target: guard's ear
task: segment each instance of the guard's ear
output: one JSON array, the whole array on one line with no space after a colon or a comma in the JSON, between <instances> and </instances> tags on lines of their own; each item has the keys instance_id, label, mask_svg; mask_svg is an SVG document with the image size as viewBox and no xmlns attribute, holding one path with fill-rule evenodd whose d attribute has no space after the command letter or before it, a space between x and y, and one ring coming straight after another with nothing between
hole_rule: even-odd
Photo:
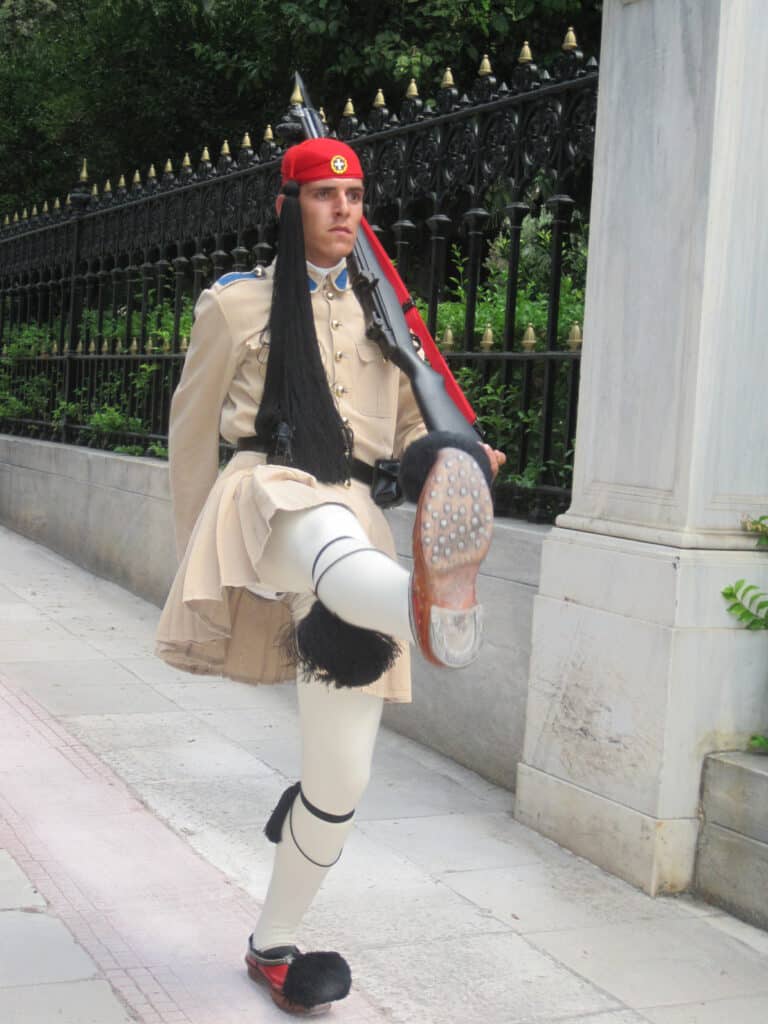
<instances>
[{"instance_id":1,"label":"guard's ear","mask_svg":"<svg viewBox=\"0 0 768 1024\"><path fill-rule=\"evenodd\" d=\"M275 206L278 217L280 216L281 211L285 196L281 191L276 198Z\"/></svg>"}]
</instances>

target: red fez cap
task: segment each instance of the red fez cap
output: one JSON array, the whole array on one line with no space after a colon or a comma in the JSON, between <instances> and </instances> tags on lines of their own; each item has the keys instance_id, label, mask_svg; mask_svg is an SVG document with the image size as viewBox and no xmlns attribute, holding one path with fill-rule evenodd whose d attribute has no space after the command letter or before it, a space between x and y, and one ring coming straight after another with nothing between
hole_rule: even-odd
<instances>
[{"instance_id":1,"label":"red fez cap","mask_svg":"<svg viewBox=\"0 0 768 1024\"><path fill-rule=\"evenodd\" d=\"M319 180L335 178L364 178L363 171L358 156L351 147L335 139L325 137L306 140L289 148L283 156L281 168L283 182L291 180L301 184Z\"/></svg>"}]
</instances>

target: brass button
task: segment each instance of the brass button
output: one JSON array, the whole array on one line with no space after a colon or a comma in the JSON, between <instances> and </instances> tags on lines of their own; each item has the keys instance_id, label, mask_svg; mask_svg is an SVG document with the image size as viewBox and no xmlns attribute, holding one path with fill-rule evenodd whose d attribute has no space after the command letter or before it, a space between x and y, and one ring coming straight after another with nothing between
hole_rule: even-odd
<instances>
[{"instance_id":1,"label":"brass button","mask_svg":"<svg viewBox=\"0 0 768 1024\"><path fill-rule=\"evenodd\" d=\"M332 300L335 296L334 292L330 290L329 289L326 293L326 298L330 300Z\"/></svg>"},{"instance_id":2,"label":"brass button","mask_svg":"<svg viewBox=\"0 0 768 1024\"><path fill-rule=\"evenodd\" d=\"M334 329L338 329L341 325L341 321L335 319L331 321L331 328Z\"/></svg>"},{"instance_id":3,"label":"brass button","mask_svg":"<svg viewBox=\"0 0 768 1024\"><path fill-rule=\"evenodd\" d=\"M340 396L346 393L348 389L343 385L336 384L334 389L336 396Z\"/></svg>"},{"instance_id":4,"label":"brass button","mask_svg":"<svg viewBox=\"0 0 768 1024\"><path fill-rule=\"evenodd\" d=\"M352 484L351 478L348 478L348 479L344 481L344 486L348 488L351 488L351 482Z\"/></svg>"},{"instance_id":5,"label":"brass button","mask_svg":"<svg viewBox=\"0 0 768 1024\"><path fill-rule=\"evenodd\" d=\"M350 418L346 416L342 418L342 422L344 426L348 426L350 421L349 419Z\"/></svg>"},{"instance_id":6,"label":"brass button","mask_svg":"<svg viewBox=\"0 0 768 1024\"><path fill-rule=\"evenodd\" d=\"M336 351L334 357L337 362L340 362L343 358L344 357L342 352L340 351Z\"/></svg>"}]
</instances>

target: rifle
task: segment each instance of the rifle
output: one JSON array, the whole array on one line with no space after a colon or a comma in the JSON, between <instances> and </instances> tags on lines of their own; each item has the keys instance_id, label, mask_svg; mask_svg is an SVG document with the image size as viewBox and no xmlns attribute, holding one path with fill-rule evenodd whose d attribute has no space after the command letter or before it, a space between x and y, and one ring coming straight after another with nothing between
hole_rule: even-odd
<instances>
[{"instance_id":1,"label":"rifle","mask_svg":"<svg viewBox=\"0 0 768 1024\"><path fill-rule=\"evenodd\" d=\"M378 345L384 356L405 373L410 381L415 399L428 430L450 431L476 443L482 438L474 412L462 393L433 342L434 354L443 367L443 373L437 371L419 356L421 343L408 325L402 303L383 269L374 247L379 245L369 226L364 220L350 257L350 283L365 314L368 337ZM291 113L300 122L305 138L318 138L326 135L328 131L312 105L301 77L296 72ZM454 400L446 389L446 380L456 396ZM428 337L426 329L419 319L424 334ZM459 410L456 400L460 402L464 411ZM409 312L418 316L414 307Z\"/></svg>"}]
</instances>

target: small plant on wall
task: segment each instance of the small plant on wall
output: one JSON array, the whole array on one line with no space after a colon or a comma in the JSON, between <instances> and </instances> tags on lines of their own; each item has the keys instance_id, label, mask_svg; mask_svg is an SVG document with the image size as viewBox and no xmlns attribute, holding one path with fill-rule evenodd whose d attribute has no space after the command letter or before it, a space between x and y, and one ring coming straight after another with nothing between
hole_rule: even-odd
<instances>
[{"instance_id":1,"label":"small plant on wall","mask_svg":"<svg viewBox=\"0 0 768 1024\"><path fill-rule=\"evenodd\" d=\"M762 591L754 584L748 583L744 580L739 580L727 586L721 592L728 604L727 611L740 621L749 630L768 630L768 594ZM758 535L757 546L761 548L768 548L768 514L755 518L747 518L742 521L742 525L745 530ZM748 745L750 751L768 755L768 735L757 733L751 736Z\"/></svg>"}]
</instances>

